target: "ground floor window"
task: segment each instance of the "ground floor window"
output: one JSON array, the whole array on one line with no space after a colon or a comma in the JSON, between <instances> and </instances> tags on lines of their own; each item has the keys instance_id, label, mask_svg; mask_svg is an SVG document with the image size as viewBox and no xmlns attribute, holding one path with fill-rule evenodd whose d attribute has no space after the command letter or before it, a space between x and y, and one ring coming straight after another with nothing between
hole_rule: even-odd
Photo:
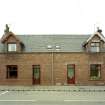
<instances>
[{"instance_id":1,"label":"ground floor window","mask_svg":"<svg viewBox=\"0 0 105 105\"><path fill-rule=\"evenodd\" d=\"M17 69L17 65L8 65L7 68L7 78L12 78L10 79L14 78L17 78L18 76Z\"/></svg>"},{"instance_id":2,"label":"ground floor window","mask_svg":"<svg viewBox=\"0 0 105 105\"><path fill-rule=\"evenodd\" d=\"M101 65L99 64L91 64L90 67L90 79L93 80L99 80L101 75L100 76L101 70Z\"/></svg>"}]
</instances>

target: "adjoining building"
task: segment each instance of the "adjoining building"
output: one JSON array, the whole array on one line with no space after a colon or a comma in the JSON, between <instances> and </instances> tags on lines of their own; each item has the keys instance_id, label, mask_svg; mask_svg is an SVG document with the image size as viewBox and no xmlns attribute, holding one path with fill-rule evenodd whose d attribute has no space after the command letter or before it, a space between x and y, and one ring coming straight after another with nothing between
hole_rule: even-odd
<instances>
[{"instance_id":1,"label":"adjoining building","mask_svg":"<svg viewBox=\"0 0 105 105\"><path fill-rule=\"evenodd\" d=\"M16 35L12 32L9 31L9 29L8 25L6 25L6 29L4 34L1 39L0 46L0 85L105 85L105 39L102 33L102 30L98 29L94 34L88 35Z\"/></svg>"}]
</instances>

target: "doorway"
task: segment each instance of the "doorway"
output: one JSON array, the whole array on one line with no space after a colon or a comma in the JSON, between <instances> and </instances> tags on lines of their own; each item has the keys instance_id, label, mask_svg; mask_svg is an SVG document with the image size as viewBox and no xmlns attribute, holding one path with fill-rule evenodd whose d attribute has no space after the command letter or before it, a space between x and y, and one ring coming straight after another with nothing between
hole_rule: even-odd
<instances>
[{"instance_id":1,"label":"doorway","mask_svg":"<svg viewBox=\"0 0 105 105\"><path fill-rule=\"evenodd\" d=\"M33 65L33 80L32 78L33 82L33 85L37 85L40 84L40 65Z\"/></svg>"},{"instance_id":2,"label":"doorway","mask_svg":"<svg viewBox=\"0 0 105 105\"><path fill-rule=\"evenodd\" d=\"M70 84L75 84L75 64L68 64L67 67L67 83Z\"/></svg>"}]
</instances>

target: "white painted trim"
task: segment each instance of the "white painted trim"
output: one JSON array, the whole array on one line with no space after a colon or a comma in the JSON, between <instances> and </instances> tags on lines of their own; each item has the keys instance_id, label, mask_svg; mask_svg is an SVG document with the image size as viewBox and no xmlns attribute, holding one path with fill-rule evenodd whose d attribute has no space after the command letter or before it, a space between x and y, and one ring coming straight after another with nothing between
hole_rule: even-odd
<instances>
[{"instance_id":1,"label":"white painted trim","mask_svg":"<svg viewBox=\"0 0 105 105\"><path fill-rule=\"evenodd\" d=\"M2 93L1 92L0 96L9 92L10 91L6 91Z\"/></svg>"},{"instance_id":2,"label":"white painted trim","mask_svg":"<svg viewBox=\"0 0 105 105\"><path fill-rule=\"evenodd\" d=\"M37 100L0 100L0 102L35 102Z\"/></svg>"},{"instance_id":3,"label":"white painted trim","mask_svg":"<svg viewBox=\"0 0 105 105\"><path fill-rule=\"evenodd\" d=\"M83 100L79 99L81 100L64 100L64 102L81 102L79 101L84 102L105 102L105 100Z\"/></svg>"},{"instance_id":4,"label":"white painted trim","mask_svg":"<svg viewBox=\"0 0 105 105\"><path fill-rule=\"evenodd\" d=\"M88 38L86 42L88 42L97 34L105 43L105 38L98 32L95 33Z\"/></svg>"}]
</instances>

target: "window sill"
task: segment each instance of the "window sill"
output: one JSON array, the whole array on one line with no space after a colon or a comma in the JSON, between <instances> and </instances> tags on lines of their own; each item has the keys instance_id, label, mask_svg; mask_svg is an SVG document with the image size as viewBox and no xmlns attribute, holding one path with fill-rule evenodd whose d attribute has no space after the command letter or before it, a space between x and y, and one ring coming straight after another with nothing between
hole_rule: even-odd
<instances>
[{"instance_id":1,"label":"window sill","mask_svg":"<svg viewBox=\"0 0 105 105\"><path fill-rule=\"evenodd\" d=\"M9 53L13 53L18 51L6 51Z\"/></svg>"},{"instance_id":2,"label":"window sill","mask_svg":"<svg viewBox=\"0 0 105 105\"><path fill-rule=\"evenodd\" d=\"M88 51L91 53L100 53L102 51Z\"/></svg>"},{"instance_id":3,"label":"window sill","mask_svg":"<svg viewBox=\"0 0 105 105\"><path fill-rule=\"evenodd\" d=\"M99 77L92 77L88 80L94 81L98 81L102 79Z\"/></svg>"},{"instance_id":4,"label":"window sill","mask_svg":"<svg viewBox=\"0 0 105 105\"><path fill-rule=\"evenodd\" d=\"M17 51L9 51L5 52L8 54L19 53Z\"/></svg>"},{"instance_id":5,"label":"window sill","mask_svg":"<svg viewBox=\"0 0 105 105\"><path fill-rule=\"evenodd\" d=\"M5 78L11 80L15 80L19 78Z\"/></svg>"}]
</instances>

